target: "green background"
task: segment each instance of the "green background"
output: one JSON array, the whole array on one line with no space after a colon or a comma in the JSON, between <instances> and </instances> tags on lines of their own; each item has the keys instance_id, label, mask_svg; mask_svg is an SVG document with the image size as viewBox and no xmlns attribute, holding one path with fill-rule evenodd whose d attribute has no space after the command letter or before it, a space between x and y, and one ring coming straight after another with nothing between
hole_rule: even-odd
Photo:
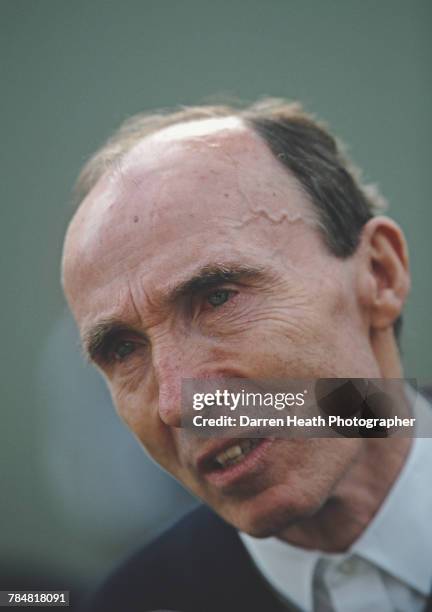
<instances>
[{"instance_id":1,"label":"green background","mask_svg":"<svg viewBox=\"0 0 432 612\"><path fill-rule=\"evenodd\" d=\"M390 213L405 229L410 248L414 288L405 315L403 347L406 375L431 382L430 359L431 262L430 147L432 133L431 32L432 3L426 0L337 1L245 0L191 1L103 0L1 0L1 88L1 222L2 272L1 341L2 408L1 433L0 564L38 564L81 579L93 576L128 547L129 542L107 549L102 542L88 540L85 550L79 540L79 524L71 528L51 497L46 475L39 462L41 443L37 432L43 403L36 374L49 331L65 307L59 284L59 263L63 233L71 214L70 191L82 163L124 118L140 110L214 100L214 96L235 96L250 102L263 94L301 100L307 108L326 121L349 146L350 153L369 180L377 183L391 204Z\"/></svg>"}]
</instances>

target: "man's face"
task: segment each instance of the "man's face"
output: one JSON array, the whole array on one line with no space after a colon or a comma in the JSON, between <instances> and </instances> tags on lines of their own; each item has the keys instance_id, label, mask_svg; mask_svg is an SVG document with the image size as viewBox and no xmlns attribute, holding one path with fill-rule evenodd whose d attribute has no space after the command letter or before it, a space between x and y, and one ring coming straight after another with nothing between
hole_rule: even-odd
<instances>
[{"instance_id":1,"label":"man's face","mask_svg":"<svg viewBox=\"0 0 432 612\"><path fill-rule=\"evenodd\" d=\"M222 376L255 379L339 377L378 377L380 372L368 339L368 326L356 292L356 256L343 260L330 255L315 224L312 205L297 181L278 163L262 141L235 118L193 122L163 130L139 143L113 172L103 176L81 206L69 228L64 255L64 280L66 294L92 358L105 375L119 414L157 462L236 527L256 535L274 534L301 517L313 515L331 496L336 486L362 450L359 439L263 439L246 451L239 464L222 468L215 460L216 455L236 441L197 438L181 427L181 379Z\"/></svg>"}]
</instances>

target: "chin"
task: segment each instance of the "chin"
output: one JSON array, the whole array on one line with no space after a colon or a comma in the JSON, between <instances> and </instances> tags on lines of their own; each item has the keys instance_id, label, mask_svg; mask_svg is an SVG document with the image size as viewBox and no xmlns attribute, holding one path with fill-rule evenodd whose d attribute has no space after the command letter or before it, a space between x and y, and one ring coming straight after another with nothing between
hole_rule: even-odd
<instances>
[{"instance_id":1,"label":"chin","mask_svg":"<svg viewBox=\"0 0 432 612\"><path fill-rule=\"evenodd\" d=\"M227 507L220 513L223 518L239 530L257 538L264 538L276 536L281 532L301 521L312 516L317 513L326 501L319 496L314 496L310 492L294 491L286 486L281 485L267 490L251 499Z\"/></svg>"}]
</instances>

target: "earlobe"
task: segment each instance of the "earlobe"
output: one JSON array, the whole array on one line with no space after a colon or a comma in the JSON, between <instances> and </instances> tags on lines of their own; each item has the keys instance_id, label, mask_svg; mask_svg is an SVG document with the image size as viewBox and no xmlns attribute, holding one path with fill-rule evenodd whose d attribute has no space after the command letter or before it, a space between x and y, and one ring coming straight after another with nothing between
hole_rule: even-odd
<instances>
[{"instance_id":1,"label":"earlobe","mask_svg":"<svg viewBox=\"0 0 432 612\"><path fill-rule=\"evenodd\" d=\"M386 217L380 216L372 218L365 226L362 233L360 249L362 254L360 275L361 301L367 307L370 327L378 329L384 329L392 326L401 313L410 288L409 262L407 245L403 234L397 223Z\"/></svg>"}]
</instances>

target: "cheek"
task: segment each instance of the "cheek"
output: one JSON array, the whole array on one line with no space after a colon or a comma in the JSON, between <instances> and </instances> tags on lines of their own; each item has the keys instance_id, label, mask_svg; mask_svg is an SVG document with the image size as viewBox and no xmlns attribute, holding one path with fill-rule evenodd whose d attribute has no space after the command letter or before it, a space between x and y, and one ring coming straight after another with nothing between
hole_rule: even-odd
<instances>
[{"instance_id":1,"label":"cheek","mask_svg":"<svg viewBox=\"0 0 432 612\"><path fill-rule=\"evenodd\" d=\"M267 308L254 315L243 329L238 329L235 337L230 337L228 342L223 338L219 345L219 354L228 361L239 366L244 376L251 378L313 378L322 376L324 365L328 358L328 352L333 340L332 335L328 336L322 324L322 319L308 306L303 307ZM327 323L326 328L333 327Z\"/></svg>"},{"instance_id":2,"label":"cheek","mask_svg":"<svg viewBox=\"0 0 432 612\"><path fill-rule=\"evenodd\" d=\"M286 446L281 453L281 459L274 467L274 480L282 484L281 496L288 495L295 510L303 517L315 511L325 502L329 499L336 486L348 472L361 451L362 441L358 439L317 438L298 441L298 444L291 444L291 441L287 441Z\"/></svg>"},{"instance_id":3,"label":"cheek","mask_svg":"<svg viewBox=\"0 0 432 612\"><path fill-rule=\"evenodd\" d=\"M170 430L160 419L157 407L157 399L150 393L145 396L137 390L125 389L118 389L110 385L111 396L119 416L152 458L156 460L160 465L172 473L176 471L177 458L176 445Z\"/></svg>"},{"instance_id":4,"label":"cheek","mask_svg":"<svg viewBox=\"0 0 432 612\"><path fill-rule=\"evenodd\" d=\"M117 379L114 383L112 380L109 384L110 393L118 414L132 432L141 439L142 433L148 429L152 419L151 411L148 408L148 400L140 390L139 386L123 385Z\"/></svg>"}]
</instances>

